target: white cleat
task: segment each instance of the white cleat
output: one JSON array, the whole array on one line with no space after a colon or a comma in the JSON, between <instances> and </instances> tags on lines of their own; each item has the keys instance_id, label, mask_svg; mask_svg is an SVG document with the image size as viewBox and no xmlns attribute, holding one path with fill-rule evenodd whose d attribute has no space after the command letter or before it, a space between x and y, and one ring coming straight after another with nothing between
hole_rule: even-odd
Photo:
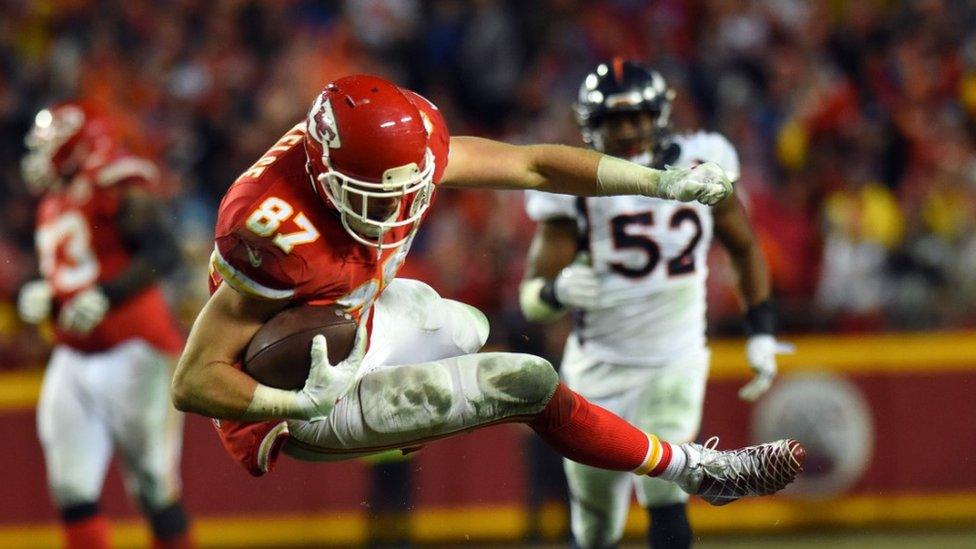
<instances>
[{"instance_id":1,"label":"white cleat","mask_svg":"<svg viewBox=\"0 0 976 549\"><path fill-rule=\"evenodd\" d=\"M806 451L798 441L788 439L737 449L724 451L714 450L719 438L713 436L705 444L687 443L680 445L687 458L686 468L675 482L687 493L698 496L715 506L725 505L745 496L758 496L774 494L789 485L803 469Z\"/></svg>"}]
</instances>

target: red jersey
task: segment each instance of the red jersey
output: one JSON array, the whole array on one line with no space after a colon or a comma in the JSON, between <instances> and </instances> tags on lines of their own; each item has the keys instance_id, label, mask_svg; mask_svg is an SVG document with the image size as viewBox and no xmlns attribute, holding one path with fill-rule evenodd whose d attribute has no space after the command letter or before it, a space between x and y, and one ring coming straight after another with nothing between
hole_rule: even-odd
<instances>
[{"instance_id":1,"label":"red jersey","mask_svg":"<svg viewBox=\"0 0 976 549\"><path fill-rule=\"evenodd\" d=\"M39 202L35 238L39 259L41 274L52 287L55 317L60 307L76 294L95 285L111 281L128 266L132 256L125 245L116 220L125 189L134 186L152 187L156 177L156 169L151 162L115 150L96 159L93 154L82 171L65 187L47 192ZM136 295L112 307L102 321L86 336L64 331L55 325L55 338L57 342L85 352L104 351L131 338L141 338L158 349L170 354L181 353L184 339L171 314L158 285L151 285Z\"/></svg>"},{"instance_id":2,"label":"red jersey","mask_svg":"<svg viewBox=\"0 0 976 549\"><path fill-rule=\"evenodd\" d=\"M377 297L395 277L405 260L412 237L399 246L378 252L377 248L358 243L343 229L338 212L316 193L306 170L305 124L301 123L290 130L232 185L221 202L215 233L215 248L211 262L210 285L212 293L223 280L242 293L268 299L280 299L316 305L337 304L357 318L370 307ZM418 95L406 92L429 123L428 145L435 161L434 182L439 182L447 165L450 137L445 124L437 108ZM411 227L392 228L390 238L397 240L410 236ZM401 215L408 215L405 207Z\"/></svg>"}]
</instances>

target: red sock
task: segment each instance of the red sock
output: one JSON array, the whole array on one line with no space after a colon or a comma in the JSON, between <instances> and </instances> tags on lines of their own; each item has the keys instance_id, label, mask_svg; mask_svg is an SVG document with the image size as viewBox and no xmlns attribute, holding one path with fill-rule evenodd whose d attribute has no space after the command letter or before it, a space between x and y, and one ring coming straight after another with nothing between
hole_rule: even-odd
<instances>
[{"instance_id":1,"label":"red sock","mask_svg":"<svg viewBox=\"0 0 976 549\"><path fill-rule=\"evenodd\" d=\"M106 549L110 547L108 523L102 515L95 515L82 520L65 523L63 529L67 549Z\"/></svg>"},{"instance_id":2,"label":"red sock","mask_svg":"<svg viewBox=\"0 0 976 549\"><path fill-rule=\"evenodd\" d=\"M152 549L193 549L195 546L188 532L182 534L165 540L154 537L152 543Z\"/></svg>"},{"instance_id":3,"label":"red sock","mask_svg":"<svg viewBox=\"0 0 976 549\"><path fill-rule=\"evenodd\" d=\"M588 401L560 382L546 407L528 423L538 435L564 457L583 464L609 470L632 471L645 474L660 464L664 456L663 447L666 443L660 443L655 436L646 434L618 416Z\"/></svg>"}]
</instances>

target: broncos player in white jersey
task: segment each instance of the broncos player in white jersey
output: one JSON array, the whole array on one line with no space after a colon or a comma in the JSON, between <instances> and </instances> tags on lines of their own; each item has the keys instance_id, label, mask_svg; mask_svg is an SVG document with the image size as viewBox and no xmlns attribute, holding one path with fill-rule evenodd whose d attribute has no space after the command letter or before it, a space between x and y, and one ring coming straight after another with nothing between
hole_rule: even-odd
<instances>
[{"instance_id":1,"label":"broncos player in white jersey","mask_svg":"<svg viewBox=\"0 0 976 549\"><path fill-rule=\"evenodd\" d=\"M571 309L576 315L576 327L567 342L560 374L571 388L643 429L679 441L692 441L698 434L709 362L705 331L707 256L713 233L730 253L746 310L747 358L757 377L740 391L741 398L753 401L769 387L776 372L775 354L791 350L775 340L768 268L741 204L734 195L713 207L639 196L579 197L528 191L526 207L530 217L539 223L529 254L527 271L520 290L520 305L528 320L552 321ZM702 131L672 135L669 122L673 93L659 73L619 58L601 65L583 81L575 108L584 141L598 151L654 167L686 167L709 161L721 166L733 182L740 176L738 157L731 143L720 134ZM585 548L613 547L621 538L633 491L650 514L649 544L654 547L690 547L692 535L686 512L687 494L653 478L634 478L568 461L564 461L571 494L571 521L575 544Z\"/></svg>"}]
</instances>

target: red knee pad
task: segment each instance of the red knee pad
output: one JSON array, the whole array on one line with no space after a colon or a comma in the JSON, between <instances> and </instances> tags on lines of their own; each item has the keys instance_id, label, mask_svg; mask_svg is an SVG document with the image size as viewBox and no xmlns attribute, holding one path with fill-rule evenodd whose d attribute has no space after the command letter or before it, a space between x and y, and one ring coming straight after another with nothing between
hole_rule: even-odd
<instances>
[{"instance_id":1,"label":"red knee pad","mask_svg":"<svg viewBox=\"0 0 976 549\"><path fill-rule=\"evenodd\" d=\"M286 420L272 420L257 422L246 422L230 420L214 420L213 422L223 446L235 461L239 462L252 476L260 476L273 470L281 449L286 441L290 438Z\"/></svg>"}]
</instances>

